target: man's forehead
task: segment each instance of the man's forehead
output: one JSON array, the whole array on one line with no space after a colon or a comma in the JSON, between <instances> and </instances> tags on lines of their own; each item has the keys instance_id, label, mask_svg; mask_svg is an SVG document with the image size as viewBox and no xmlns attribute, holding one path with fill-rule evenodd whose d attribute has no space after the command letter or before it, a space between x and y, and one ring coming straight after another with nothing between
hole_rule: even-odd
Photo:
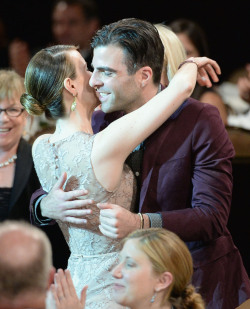
<instances>
[{"instance_id":1,"label":"man's forehead","mask_svg":"<svg viewBox=\"0 0 250 309\"><path fill-rule=\"evenodd\" d=\"M94 56L99 57L104 57L109 56L107 57L111 59L114 58L118 56L119 57L123 57L124 55L123 49L120 46L111 44L110 45L106 45L100 46L95 47L93 51L94 55Z\"/></svg>"},{"instance_id":2,"label":"man's forehead","mask_svg":"<svg viewBox=\"0 0 250 309\"><path fill-rule=\"evenodd\" d=\"M100 67L99 66L103 67L107 67L111 68L123 65L124 67L125 63L124 58L125 56L123 51L122 48L116 45L109 45L105 46L100 46L95 48L93 52L92 66L96 67Z\"/></svg>"}]
</instances>

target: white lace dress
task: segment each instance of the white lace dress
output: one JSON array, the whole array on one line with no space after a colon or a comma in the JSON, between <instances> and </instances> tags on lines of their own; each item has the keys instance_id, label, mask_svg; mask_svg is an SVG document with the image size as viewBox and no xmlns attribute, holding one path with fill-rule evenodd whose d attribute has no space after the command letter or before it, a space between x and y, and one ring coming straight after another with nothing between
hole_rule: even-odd
<instances>
[{"instance_id":1,"label":"white lace dress","mask_svg":"<svg viewBox=\"0 0 250 309\"><path fill-rule=\"evenodd\" d=\"M51 134L41 136L33 152L33 158L38 177L44 190L49 192L59 177L63 172L67 172L68 178L65 188L66 191L82 188L88 189L89 193L86 198L91 198L96 202L108 202L120 205L127 209L130 209L134 201L136 187L133 172L125 164L119 188L114 192L109 192L103 188L97 180L93 171L90 160L93 143L95 136L81 132L76 132L66 138L51 144L49 140ZM112 290L111 286L113 280L110 271L117 262L118 252L120 249L120 241L112 239L102 235L98 227L99 223L99 210L96 205L92 205L93 214L87 216L88 222L86 225L76 226L58 221L60 227L69 246L71 253L68 263L68 269L70 270L78 296L84 285L88 285L86 307L86 309L105 308L124 308L112 301Z\"/></svg>"}]
</instances>

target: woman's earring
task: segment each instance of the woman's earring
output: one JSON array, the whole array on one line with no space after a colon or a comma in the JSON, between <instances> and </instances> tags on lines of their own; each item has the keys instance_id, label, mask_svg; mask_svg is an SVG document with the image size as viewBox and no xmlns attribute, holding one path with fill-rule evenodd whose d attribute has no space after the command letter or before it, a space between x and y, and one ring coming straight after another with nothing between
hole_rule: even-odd
<instances>
[{"instance_id":1,"label":"woman's earring","mask_svg":"<svg viewBox=\"0 0 250 309\"><path fill-rule=\"evenodd\" d=\"M156 291L155 293L152 298L151 297L150 303L154 303L156 295Z\"/></svg>"},{"instance_id":2,"label":"woman's earring","mask_svg":"<svg viewBox=\"0 0 250 309\"><path fill-rule=\"evenodd\" d=\"M77 103L76 102L76 96L74 96L74 100L71 106L71 110L72 112L75 111Z\"/></svg>"}]
</instances>

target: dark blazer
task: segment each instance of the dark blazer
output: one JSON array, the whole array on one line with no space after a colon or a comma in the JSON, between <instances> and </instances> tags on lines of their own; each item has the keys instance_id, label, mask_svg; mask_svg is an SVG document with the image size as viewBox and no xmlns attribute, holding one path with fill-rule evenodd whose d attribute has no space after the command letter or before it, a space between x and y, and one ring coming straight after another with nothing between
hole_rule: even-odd
<instances>
[{"instance_id":1,"label":"dark blazer","mask_svg":"<svg viewBox=\"0 0 250 309\"><path fill-rule=\"evenodd\" d=\"M163 227L174 232L184 240L189 248L193 257L194 269L193 284L197 287L204 298L209 309L233 309L250 297L250 283L239 252L235 246L227 228L232 196L232 162L235 152L221 119L217 108L209 104L205 104L190 98L155 132L144 142L145 147L142 170L142 185L140 193L140 212L145 213L152 213L156 212L162 214ZM113 120L111 115L105 115L99 113L94 116L93 123L96 132L104 127Z\"/></svg>"},{"instance_id":2,"label":"dark blazer","mask_svg":"<svg viewBox=\"0 0 250 309\"><path fill-rule=\"evenodd\" d=\"M28 142L23 139L21 139L18 147L16 164L14 181L11 194L10 201L9 212L8 219L22 219L30 222L29 204L32 193L40 187L40 183L35 170L31 153L31 146Z\"/></svg>"}]
</instances>

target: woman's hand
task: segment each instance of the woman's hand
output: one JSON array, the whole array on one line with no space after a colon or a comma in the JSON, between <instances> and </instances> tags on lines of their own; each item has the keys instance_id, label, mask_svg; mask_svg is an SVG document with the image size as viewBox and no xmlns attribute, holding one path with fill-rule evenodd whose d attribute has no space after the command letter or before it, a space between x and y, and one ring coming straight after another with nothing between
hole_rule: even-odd
<instances>
[{"instance_id":1,"label":"woman's hand","mask_svg":"<svg viewBox=\"0 0 250 309\"><path fill-rule=\"evenodd\" d=\"M218 75L220 75L221 71L220 67L217 62L209 58L205 57L191 57L184 61L181 66L185 63L195 62L196 63L198 68L197 81L198 82L200 86L205 86L209 88L213 86L212 85L211 79L214 83L219 81Z\"/></svg>"},{"instance_id":2,"label":"woman's hand","mask_svg":"<svg viewBox=\"0 0 250 309\"><path fill-rule=\"evenodd\" d=\"M81 293L81 296L80 301L76 293L76 291L69 270L65 270L59 269L57 273L55 275L55 284L51 284L51 291L53 295L56 305L57 309L84 309L85 305L87 286L84 286Z\"/></svg>"}]
</instances>

